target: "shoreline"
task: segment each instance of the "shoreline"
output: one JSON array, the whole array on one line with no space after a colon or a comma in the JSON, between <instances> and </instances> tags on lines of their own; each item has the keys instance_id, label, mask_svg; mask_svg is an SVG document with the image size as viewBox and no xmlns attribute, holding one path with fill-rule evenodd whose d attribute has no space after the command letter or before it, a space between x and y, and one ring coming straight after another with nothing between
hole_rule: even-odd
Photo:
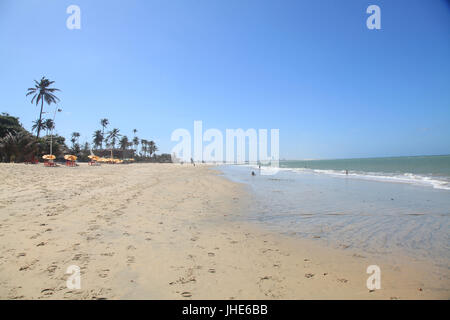
<instances>
[{"instance_id":1,"label":"shoreline","mask_svg":"<svg viewBox=\"0 0 450 320\"><path fill-rule=\"evenodd\" d=\"M306 239L298 239L281 235L235 219L248 204L248 195L241 184L230 181L212 167L165 164L104 165L97 167L89 167L83 164L75 168L46 168L41 165L0 164L0 174L5 177L0 198L0 299L290 299L446 299L450 297L448 275L441 270L420 261L399 257L393 262L387 259L364 256L354 252L325 247ZM366 286L366 267L372 264L379 264L382 271L382 289L370 293ZM68 275L64 273L69 265L78 265L81 269L81 290L70 290L65 286Z\"/></svg>"}]
</instances>

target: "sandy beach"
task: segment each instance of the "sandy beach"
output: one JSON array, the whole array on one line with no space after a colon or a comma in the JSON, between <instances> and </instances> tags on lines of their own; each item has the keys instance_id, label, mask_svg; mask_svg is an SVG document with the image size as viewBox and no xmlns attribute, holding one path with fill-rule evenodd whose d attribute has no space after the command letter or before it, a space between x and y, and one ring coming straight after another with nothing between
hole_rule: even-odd
<instances>
[{"instance_id":1,"label":"sandy beach","mask_svg":"<svg viewBox=\"0 0 450 320\"><path fill-rule=\"evenodd\" d=\"M448 270L440 270L426 262L397 257L394 263L389 258L373 261L372 257L360 252L334 249L318 245L312 241L287 237L266 231L251 224L238 222L237 216L244 214L249 198L244 186L227 180L211 167L168 164L145 164L88 166L47 168L42 165L0 164L0 299L431 299L449 299L449 287ZM366 288L366 267L372 264L380 265L382 272L382 289L371 292ZM68 289L66 270L71 264L81 267L81 290Z\"/></svg>"}]
</instances>

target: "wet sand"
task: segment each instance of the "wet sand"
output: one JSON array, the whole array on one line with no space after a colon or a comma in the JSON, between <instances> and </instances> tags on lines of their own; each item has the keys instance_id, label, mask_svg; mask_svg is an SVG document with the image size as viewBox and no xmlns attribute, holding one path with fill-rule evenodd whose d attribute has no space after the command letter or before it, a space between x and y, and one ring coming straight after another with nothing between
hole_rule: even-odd
<instances>
[{"instance_id":1,"label":"wet sand","mask_svg":"<svg viewBox=\"0 0 450 320\"><path fill-rule=\"evenodd\" d=\"M395 263L355 252L324 247L308 240L290 238L269 232L249 223L238 222L237 216L242 215L249 196L242 185L226 180L210 167L163 164L104 165L97 167L88 166L47 168L40 165L0 164L0 293L0 299L310 299L449 299L449 280L446 272L422 262L397 258ZM370 292L366 286L366 267L375 263L381 267L381 289ZM71 264L81 267L81 289L67 289L66 282L69 276L66 271Z\"/></svg>"}]
</instances>

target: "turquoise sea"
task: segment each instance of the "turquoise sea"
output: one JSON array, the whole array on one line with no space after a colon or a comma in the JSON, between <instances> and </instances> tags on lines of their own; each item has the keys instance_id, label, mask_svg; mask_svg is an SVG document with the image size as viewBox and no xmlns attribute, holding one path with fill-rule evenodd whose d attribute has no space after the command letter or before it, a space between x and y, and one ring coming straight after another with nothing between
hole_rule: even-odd
<instances>
[{"instance_id":1,"label":"turquoise sea","mask_svg":"<svg viewBox=\"0 0 450 320\"><path fill-rule=\"evenodd\" d=\"M441 156L324 160L308 160L282 161L278 172L273 175L265 175L267 168L248 165L225 165L219 167L225 176L231 180L246 184L252 199L248 209L241 218L259 224L263 227L285 234L312 239L336 247L357 249L367 253L384 254L399 252L416 257L431 258L438 264L448 267L450 259L450 155ZM257 175L251 176L253 170Z\"/></svg>"},{"instance_id":2,"label":"turquoise sea","mask_svg":"<svg viewBox=\"0 0 450 320\"><path fill-rule=\"evenodd\" d=\"M400 157L369 158L353 159L311 160L293 160L280 162L280 168L285 169L290 169L294 171L309 170L319 173L334 175L349 175L355 178L378 180L426 185L441 189L446 189L450 190L450 155L439 155L437 156L422 156Z\"/></svg>"}]
</instances>

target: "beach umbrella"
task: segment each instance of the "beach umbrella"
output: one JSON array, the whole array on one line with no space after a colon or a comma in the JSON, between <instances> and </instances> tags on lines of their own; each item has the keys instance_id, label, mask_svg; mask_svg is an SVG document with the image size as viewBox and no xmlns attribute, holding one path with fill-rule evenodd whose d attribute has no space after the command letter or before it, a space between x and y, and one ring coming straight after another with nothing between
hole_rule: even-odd
<instances>
[{"instance_id":1,"label":"beach umbrella","mask_svg":"<svg viewBox=\"0 0 450 320\"><path fill-rule=\"evenodd\" d=\"M88 158L92 159L90 160L99 161L100 159L100 157L95 155L89 155Z\"/></svg>"},{"instance_id":2,"label":"beach umbrella","mask_svg":"<svg viewBox=\"0 0 450 320\"><path fill-rule=\"evenodd\" d=\"M54 160L56 157L53 155L47 154L49 155L44 155L42 158L46 160Z\"/></svg>"},{"instance_id":3,"label":"beach umbrella","mask_svg":"<svg viewBox=\"0 0 450 320\"><path fill-rule=\"evenodd\" d=\"M65 154L64 159L71 161L73 161L77 160L77 156L73 155L66 155Z\"/></svg>"}]
</instances>

